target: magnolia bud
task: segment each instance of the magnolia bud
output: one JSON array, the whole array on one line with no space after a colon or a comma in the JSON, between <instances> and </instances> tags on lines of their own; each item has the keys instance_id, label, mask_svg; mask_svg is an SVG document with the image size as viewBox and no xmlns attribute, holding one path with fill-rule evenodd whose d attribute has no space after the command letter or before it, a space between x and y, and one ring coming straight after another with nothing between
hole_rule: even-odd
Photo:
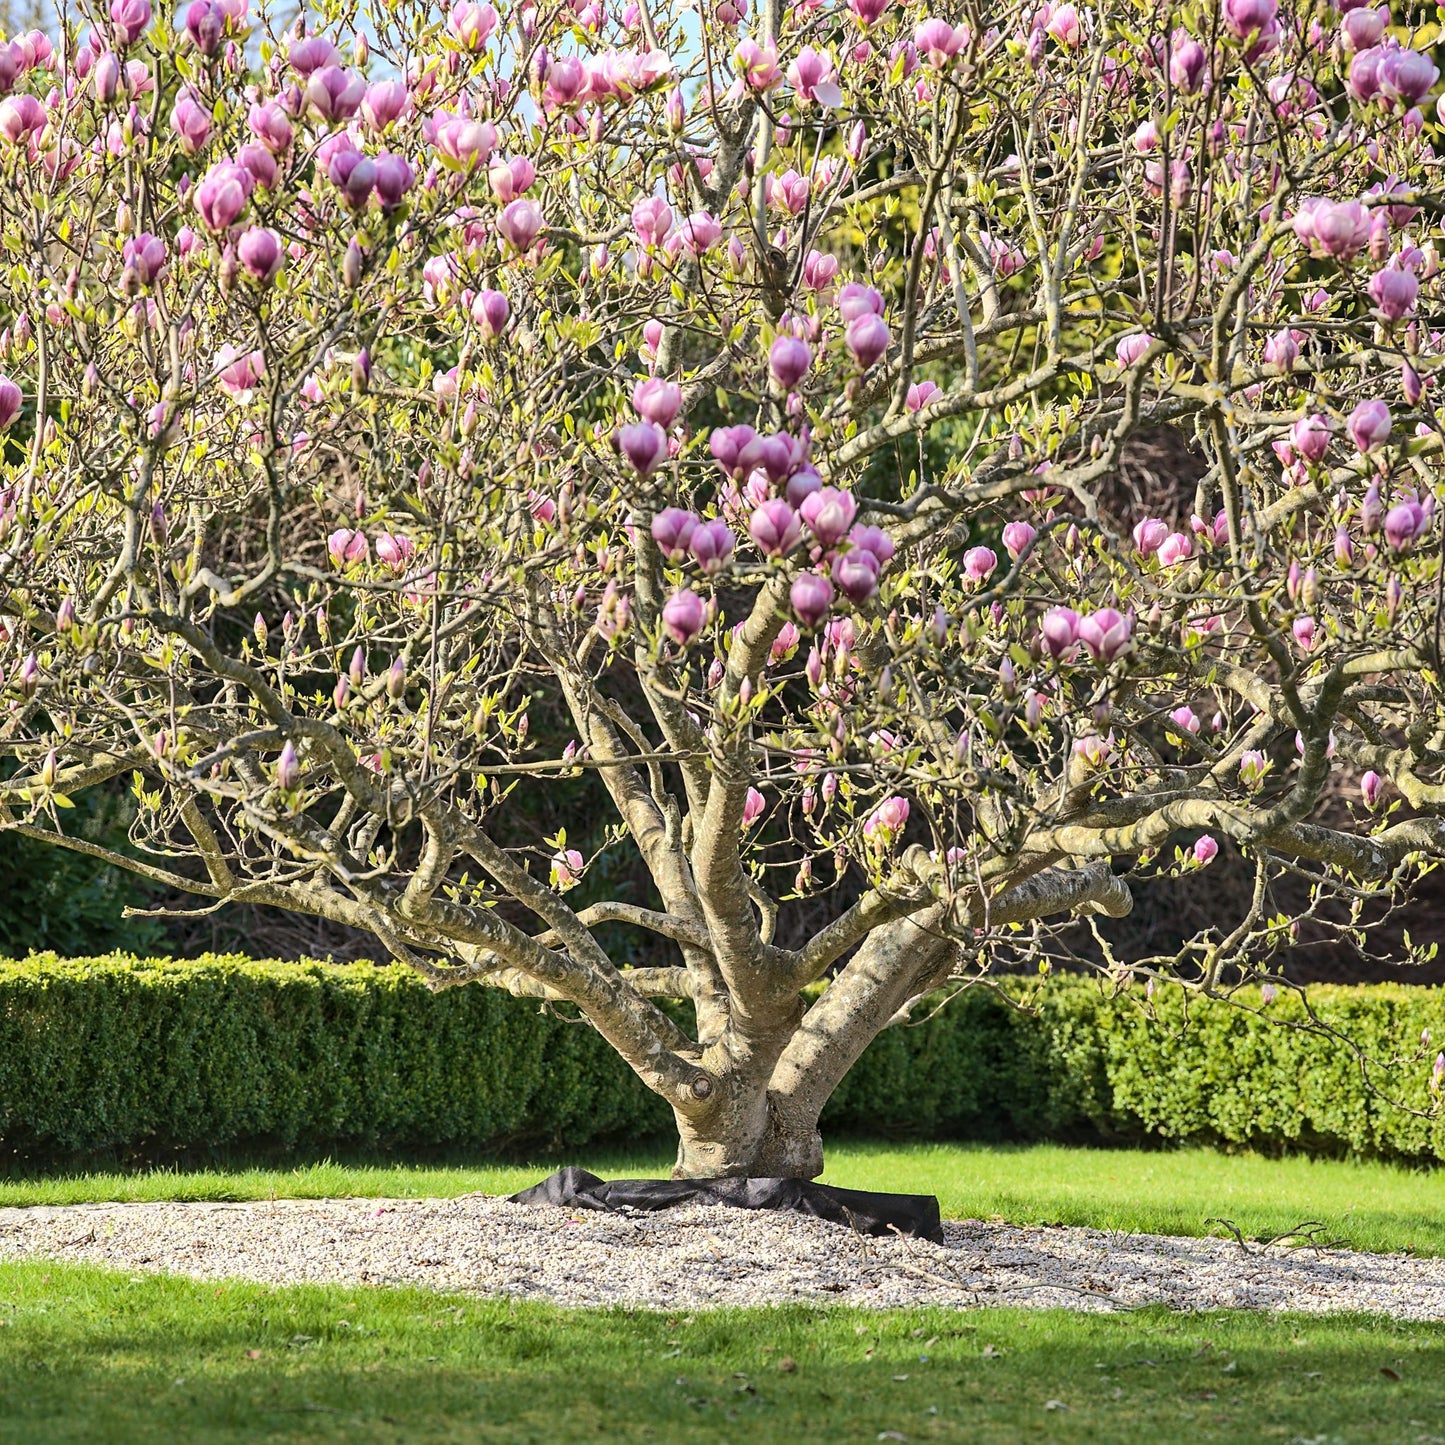
<instances>
[{"instance_id":1,"label":"magnolia bud","mask_svg":"<svg viewBox=\"0 0 1445 1445\"><path fill-rule=\"evenodd\" d=\"M269 634L267 625L262 615L258 612L255 616L253 624L253 632L257 642L264 654L267 645Z\"/></svg>"},{"instance_id":2,"label":"magnolia bud","mask_svg":"<svg viewBox=\"0 0 1445 1445\"><path fill-rule=\"evenodd\" d=\"M333 700L335 707L338 711L343 710L348 700L350 691L350 681L346 674L341 674L338 678L333 691Z\"/></svg>"},{"instance_id":3,"label":"magnolia bud","mask_svg":"<svg viewBox=\"0 0 1445 1445\"><path fill-rule=\"evenodd\" d=\"M386 689L388 696L394 700L401 699L406 687L406 671L403 659L399 656L393 660L386 677Z\"/></svg>"},{"instance_id":4,"label":"magnolia bud","mask_svg":"<svg viewBox=\"0 0 1445 1445\"><path fill-rule=\"evenodd\" d=\"M276 783L282 790L289 791L295 788L299 779L299 761L294 744L289 739L283 746L276 768Z\"/></svg>"},{"instance_id":5,"label":"magnolia bud","mask_svg":"<svg viewBox=\"0 0 1445 1445\"><path fill-rule=\"evenodd\" d=\"M47 754L39 774L39 780L42 787L46 789L54 788L58 775L58 767L56 751L52 749Z\"/></svg>"},{"instance_id":6,"label":"magnolia bud","mask_svg":"<svg viewBox=\"0 0 1445 1445\"><path fill-rule=\"evenodd\" d=\"M342 280L349 289L356 289L361 284L364 255L359 243L354 236L348 244L342 261Z\"/></svg>"},{"instance_id":7,"label":"magnolia bud","mask_svg":"<svg viewBox=\"0 0 1445 1445\"><path fill-rule=\"evenodd\" d=\"M1301 604L1308 610L1313 610L1318 599L1319 593L1319 583L1316 569L1312 566L1306 570L1301 578L1299 592Z\"/></svg>"},{"instance_id":8,"label":"magnolia bud","mask_svg":"<svg viewBox=\"0 0 1445 1445\"><path fill-rule=\"evenodd\" d=\"M69 596L62 600L56 613L55 626L57 632L63 632L69 630L75 623L75 605Z\"/></svg>"}]
</instances>

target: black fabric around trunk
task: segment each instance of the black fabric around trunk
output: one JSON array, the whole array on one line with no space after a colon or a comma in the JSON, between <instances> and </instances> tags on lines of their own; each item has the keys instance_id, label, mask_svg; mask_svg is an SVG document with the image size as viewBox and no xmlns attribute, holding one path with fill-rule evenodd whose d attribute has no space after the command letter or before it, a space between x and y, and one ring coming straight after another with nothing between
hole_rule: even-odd
<instances>
[{"instance_id":1,"label":"black fabric around trunk","mask_svg":"<svg viewBox=\"0 0 1445 1445\"><path fill-rule=\"evenodd\" d=\"M552 1205L614 1212L623 1209L654 1211L687 1204L721 1204L750 1209L785 1209L846 1226L872 1236L902 1235L943 1243L939 1206L936 1196L857 1191L791 1178L734 1178L666 1180L606 1180L571 1165L509 1198L511 1202L527 1205Z\"/></svg>"}]
</instances>

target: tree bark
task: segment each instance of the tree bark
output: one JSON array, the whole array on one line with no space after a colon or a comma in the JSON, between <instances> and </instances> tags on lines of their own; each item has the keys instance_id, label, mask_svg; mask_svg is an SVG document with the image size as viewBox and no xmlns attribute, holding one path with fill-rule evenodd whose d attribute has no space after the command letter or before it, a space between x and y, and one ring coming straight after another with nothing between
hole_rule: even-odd
<instances>
[{"instance_id":1,"label":"tree bark","mask_svg":"<svg viewBox=\"0 0 1445 1445\"><path fill-rule=\"evenodd\" d=\"M824 1170L822 1142L816 1118L794 1112L767 1091L758 1091L753 1098L699 1120L678 1114L679 1148L672 1175L675 1179L734 1177L815 1178Z\"/></svg>"}]
</instances>

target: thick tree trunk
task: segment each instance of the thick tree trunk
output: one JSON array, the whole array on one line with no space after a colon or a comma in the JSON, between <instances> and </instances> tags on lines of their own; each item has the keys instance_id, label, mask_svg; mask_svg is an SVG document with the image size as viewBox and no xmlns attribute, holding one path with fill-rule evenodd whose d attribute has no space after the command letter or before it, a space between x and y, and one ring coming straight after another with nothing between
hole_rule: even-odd
<instances>
[{"instance_id":1,"label":"thick tree trunk","mask_svg":"<svg viewBox=\"0 0 1445 1445\"><path fill-rule=\"evenodd\" d=\"M757 1030L760 1047L728 1068L718 1097L704 1113L676 1114L680 1142L673 1178L746 1177L816 1178L823 1170L823 1152L818 1123L822 1108L852 1064L907 999L933 985L947 972L954 946L935 931L936 915L930 912L919 921L905 920L872 936L812 1010L775 1030Z\"/></svg>"},{"instance_id":2,"label":"thick tree trunk","mask_svg":"<svg viewBox=\"0 0 1445 1445\"><path fill-rule=\"evenodd\" d=\"M822 1143L816 1116L806 1117L784 1111L765 1091L757 1090L742 1098L734 1098L702 1119L677 1116L680 1146L672 1174L674 1178L763 1177L813 1179L823 1172Z\"/></svg>"}]
</instances>

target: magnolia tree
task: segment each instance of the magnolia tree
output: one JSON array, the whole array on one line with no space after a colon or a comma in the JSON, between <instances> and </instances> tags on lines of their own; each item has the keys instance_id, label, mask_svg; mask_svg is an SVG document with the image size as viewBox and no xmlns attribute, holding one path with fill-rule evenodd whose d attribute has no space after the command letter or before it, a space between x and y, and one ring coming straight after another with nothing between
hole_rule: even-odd
<instances>
[{"instance_id":1,"label":"magnolia tree","mask_svg":"<svg viewBox=\"0 0 1445 1445\"><path fill-rule=\"evenodd\" d=\"M1409 13L1254 1L930 10L889 0L518 4L333 1L278 21L238 0L196 0L171 20L139 0L0 46L1 321L1 827L108 857L65 827L73 795L120 780L134 788L136 850L111 861L204 901L263 903L366 930L436 988L474 982L578 1009L676 1114L679 1175L817 1175L820 1108L864 1047L923 994L1086 926L1114 976L1217 992L1274 970L1296 924L1272 902L1280 879L1304 886L1305 913L1355 939L1445 846L1445 717L1440 688L1439 375L1435 69ZM1205 873L1223 843L1254 868L1253 898L1168 956L1117 958L1098 916L1126 914L1135 878ZM1099 500L1132 434L1167 424L1192 437L1203 473L1181 525L1141 515L1117 526ZM609 798L614 821L574 828L647 870L646 902L602 897L596 856L525 828L529 796ZM566 747L536 720L548 707L569 717Z\"/></svg>"}]
</instances>

